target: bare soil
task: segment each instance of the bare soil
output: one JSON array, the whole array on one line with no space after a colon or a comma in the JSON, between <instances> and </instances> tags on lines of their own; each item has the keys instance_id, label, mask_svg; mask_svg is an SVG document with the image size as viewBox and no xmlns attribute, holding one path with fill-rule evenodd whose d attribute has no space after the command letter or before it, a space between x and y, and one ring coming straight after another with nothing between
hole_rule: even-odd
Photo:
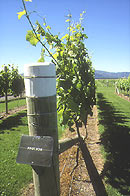
<instances>
[{"instance_id":1,"label":"bare soil","mask_svg":"<svg viewBox=\"0 0 130 196\"><path fill-rule=\"evenodd\" d=\"M74 169L76 165L76 157L78 145L76 145L66 151L59 156L60 162L60 184L61 196L74 196L78 195L83 196L96 196L90 177L83 158L82 155L81 151L79 151L78 166ZM100 137L98 131L98 127L97 110L96 106L94 106L93 111L93 116L89 116L87 126L87 138L85 139L85 143L86 143L91 156L94 164L99 174L102 172L104 164L102 156L100 150ZM34 187L33 183L30 183L23 191L22 189L22 195L20 196L34 196ZM76 132L71 132L68 130L66 130L65 134L64 134L62 139L67 137L68 138L72 138L76 136ZM80 132L82 136L86 137L86 129L82 127L81 129L80 127Z\"/></svg>"}]
</instances>

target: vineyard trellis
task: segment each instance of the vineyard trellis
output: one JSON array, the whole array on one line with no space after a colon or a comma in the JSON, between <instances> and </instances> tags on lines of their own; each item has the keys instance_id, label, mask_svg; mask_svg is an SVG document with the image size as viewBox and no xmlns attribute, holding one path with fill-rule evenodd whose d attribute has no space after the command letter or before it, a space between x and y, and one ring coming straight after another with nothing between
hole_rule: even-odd
<instances>
[{"instance_id":1,"label":"vineyard trellis","mask_svg":"<svg viewBox=\"0 0 130 196\"><path fill-rule=\"evenodd\" d=\"M118 94L122 94L126 95L130 97L130 76L127 78L122 78L117 81L115 85L116 85L116 91Z\"/></svg>"},{"instance_id":2,"label":"vineyard trellis","mask_svg":"<svg viewBox=\"0 0 130 196\"><path fill-rule=\"evenodd\" d=\"M72 132L74 124L75 125L78 137L78 143L83 155L84 160L86 161L87 152L85 143L83 138L81 137L79 129L80 126L84 126L86 127L88 115L92 115L92 109L95 103L95 76L94 71L91 60L88 54L88 49L87 51L84 41L88 38L84 31L84 27L82 25L83 16L84 12L80 15L79 22L74 23L72 20L72 15L68 14L66 22L68 23L67 33L63 36L61 38L59 34L54 35L51 30L51 27L46 23L46 19L42 17L42 26L37 20L34 26L32 23L30 17L31 13L26 8L24 0L22 2L24 7L24 11L18 13L18 18L20 19L22 15L25 15L28 21L31 26L31 30L27 31L26 40L30 42L31 45L36 46L39 41L42 47L42 55L48 53L56 67L57 87L57 94L58 100L57 98L58 112L62 115L62 120L61 125L67 125Z\"/></svg>"},{"instance_id":3,"label":"vineyard trellis","mask_svg":"<svg viewBox=\"0 0 130 196\"><path fill-rule=\"evenodd\" d=\"M2 67L4 68L0 71L0 96L5 96L5 100L6 112L7 115L8 111L8 96L9 94L14 96L15 97L19 96L20 95L24 92L25 87L24 86L24 80L22 76L18 73L18 69L16 68L12 65L12 66L8 64L8 66L3 65Z\"/></svg>"}]
</instances>

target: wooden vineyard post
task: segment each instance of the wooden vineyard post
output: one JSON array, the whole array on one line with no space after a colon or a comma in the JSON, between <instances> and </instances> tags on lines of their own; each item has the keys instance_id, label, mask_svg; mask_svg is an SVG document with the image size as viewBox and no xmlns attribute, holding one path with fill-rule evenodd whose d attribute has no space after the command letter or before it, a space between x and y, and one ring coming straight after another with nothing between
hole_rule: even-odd
<instances>
[{"instance_id":1,"label":"wooden vineyard post","mask_svg":"<svg viewBox=\"0 0 130 196\"><path fill-rule=\"evenodd\" d=\"M35 191L35 196L60 196L59 169L58 146L58 139L57 122L57 118L56 95L56 80L55 65L51 63L34 63L36 64L32 64L25 66L24 77L25 75L26 102L27 100L27 111L29 131L29 135L32 136L50 136L53 138L54 142L52 159L52 163L51 167L33 166L33 176Z\"/></svg>"}]
</instances>

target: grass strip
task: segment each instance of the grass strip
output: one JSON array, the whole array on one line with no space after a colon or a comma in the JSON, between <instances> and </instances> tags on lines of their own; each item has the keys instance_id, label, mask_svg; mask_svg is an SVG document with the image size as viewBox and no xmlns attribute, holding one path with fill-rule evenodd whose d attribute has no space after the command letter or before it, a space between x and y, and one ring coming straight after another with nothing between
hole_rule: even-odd
<instances>
[{"instance_id":1,"label":"grass strip","mask_svg":"<svg viewBox=\"0 0 130 196\"><path fill-rule=\"evenodd\" d=\"M11 110L22 106L26 105L26 99L24 98L17 98L19 99L15 98L17 99L8 100L8 110ZM0 113L5 112L5 103L6 102L2 101L0 103Z\"/></svg>"},{"instance_id":2,"label":"grass strip","mask_svg":"<svg viewBox=\"0 0 130 196\"><path fill-rule=\"evenodd\" d=\"M130 102L127 101L117 96L114 92L114 88L106 87L98 87L97 90L97 102L99 122L99 130L101 137L101 142L102 150L105 160L104 171L103 169L102 176L104 178L107 185L107 191L109 196L115 196L130 195L130 155L129 157L130 151Z\"/></svg>"},{"instance_id":3,"label":"grass strip","mask_svg":"<svg viewBox=\"0 0 130 196\"><path fill-rule=\"evenodd\" d=\"M26 111L21 111L21 112L9 117L6 119L0 121L0 145L1 147L0 154L0 195L3 196L19 195L19 193L20 189L28 183L32 178L32 171L30 166L21 164L16 164L16 158L20 141L21 136L24 134L28 134Z\"/></svg>"}]
</instances>

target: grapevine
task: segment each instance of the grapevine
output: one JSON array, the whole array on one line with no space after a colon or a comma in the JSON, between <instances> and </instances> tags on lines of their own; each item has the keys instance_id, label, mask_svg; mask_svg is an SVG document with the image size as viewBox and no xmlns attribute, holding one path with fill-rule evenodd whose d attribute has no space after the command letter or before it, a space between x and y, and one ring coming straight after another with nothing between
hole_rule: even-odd
<instances>
[{"instance_id":1,"label":"grapevine","mask_svg":"<svg viewBox=\"0 0 130 196\"><path fill-rule=\"evenodd\" d=\"M18 69L13 66L9 65L7 66L3 66L3 68L0 72L0 96L4 96L5 95L6 112L7 114L8 112L8 107L7 102L8 102L7 98L8 94L14 95L15 96L19 96L24 90L24 82L22 76L18 73Z\"/></svg>"},{"instance_id":2,"label":"grapevine","mask_svg":"<svg viewBox=\"0 0 130 196\"><path fill-rule=\"evenodd\" d=\"M130 96L130 76L127 78L123 78L118 80L116 84L117 90L118 88L119 93L124 94L128 96Z\"/></svg>"},{"instance_id":3,"label":"grapevine","mask_svg":"<svg viewBox=\"0 0 130 196\"><path fill-rule=\"evenodd\" d=\"M24 7L25 12L18 12L23 14L25 14L30 24L32 29L27 32L26 39L28 41L35 47L39 41L42 47L42 55L47 52L52 59L56 66L57 84L57 97L58 111L60 115L61 113L62 119L61 124L70 126L69 127L71 131L74 124L75 124L77 128L78 136L79 134L79 126L85 125L86 127L87 122L87 118L88 114L92 115L92 108L95 103L95 85L94 70L86 48L84 42L88 37L84 32L84 28L82 25L83 16L84 12L80 15L79 22L75 23L72 22L72 16L70 13L67 17L68 28L67 29L68 33L61 37L59 34L54 35L51 31L51 27L47 24L45 19L43 19L44 22L42 26L37 20L35 25L32 24L29 13L26 8L24 0L22 0ZM46 48L49 46L50 49Z\"/></svg>"}]
</instances>

